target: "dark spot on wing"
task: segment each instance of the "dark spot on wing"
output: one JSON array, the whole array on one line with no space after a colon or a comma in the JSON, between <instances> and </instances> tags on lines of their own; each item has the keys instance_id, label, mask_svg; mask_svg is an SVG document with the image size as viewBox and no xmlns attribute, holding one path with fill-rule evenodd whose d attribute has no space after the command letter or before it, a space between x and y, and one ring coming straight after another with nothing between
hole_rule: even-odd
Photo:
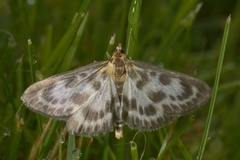
<instances>
[{"instance_id":1,"label":"dark spot on wing","mask_svg":"<svg viewBox=\"0 0 240 160\"><path fill-rule=\"evenodd\" d=\"M106 100L105 109L105 114L111 112L112 110L112 108L114 104L114 102L112 100L110 103L109 99L107 102Z\"/></svg>"},{"instance_id":2,"label":"dark spot on wing","mask_svg":"<svg viewBox=\"0 0 240 160\"><path fill-rule=\"evenodd\" d=\"M199 100L200 99L194 98L193 97L192 101L194 104L198 104Z\"/></svg>"},{"instance_id":3,"label":"dark spot on wing","mask_svg":"<svg viewBox=\"0 0 240 160\"><path fill-rule=\"evenodd\" d=\"M138 80L136 84L136 86L139 90L143 90L142 89L144 85L142 81L140 80Z\"/></svg>"},{"instance_id":4,"label":"dark spot on wing","mask_svg":"<svg viewBox=\"0 0 240 160\"><path fill-rule=\"evenodd\" d=\"M134 126L139 126L140 125L140 121L139 117L135 117L134 120L135 121Z\"/></svg>"},{"instance_id":5,"label":"dark spot on wing","mask_svg":"<svg viewBox=\"0 0 240 160\"><path fill-rule=\"evenodd\" d=\"M150 104L149 105L144 107L144 109L146 116L152 116L156 114L157 112L154 106Z\"/></svg>"},{"instance_id":6,"label":"dark spot on wing","mask_svg":"<svg viewBox=\"0 0 240 160\"><path fill-rule=\"evenodd\" d=\"M128 74L129 77L134 80L137 78L137 74L136 73L133 69L129 71Z\"/></svg>"},{"instance_id":7,"label":"dark spot on wing","mask_svg":"<svg viewBox=\"0 0 240 160\"><path fill-rule=\"evenodd\" d=\"M144 115L144 111L142 106L140 104L138 108L139 108L139 113L140 115Z\"/></svg>"},{"instance_id":8,"label":"dark spot on wing","mask_svg":"<svg viewBox=\"0 0 240 160\"><path fill-rule=\"evenodd\" d=\"M60 101L60 104L64 104L67 100L66 98L62 98Z\"/></svg>"},{"instance_id":9,"label":"dark spot on wing","mask_svg":"<svg viewBox=\"0 0 240 160\"><path fill-rule=\"evenodd\" d=\"M164 92L160 91L154 92L152 91L147 94L149 99L153 101L155 103L156 103L160 102L166 98L166 94Z\"/></svg>"},{"instance_id":10,"label":"dark spot on wing","mask_svg":"<svg viewBox=\"0 0 240 160\"><path fill-rule=\"evenodd\" d=\"M85 133L89 133L87 134L92 133L91 131L91 129L92 131L91 126L86 126L84 132Z\"/></svg>"},{"instance_id":11,"label":"dark spot on wing","mask_svg":"<svg viewBox=\"0 0 240 160\"><path fill-rule=\"evenodd\" d=\"M158 117L156 121L157 121L158 125L158 127L165 125L165 119L162 117Z\"/></svg>"},{"instance_id":12,"label":"dark spot on wing","mask_svg":"<svg viewBox=\"0 0 240 160\"><path fill-rule=\"evenodd\" d=\"M93 74L89 76L88 77L87 79L89 83L90 82L97 80L96 78L98 74Z\"/></svg>"},{"instance_id":13,"label":"dark spot on wing","mask_svg":"<svg viewBox=\"0 0 240 160\"><path fill-rule=\"evenodd\" d=\"M132 98L130 102L129 110L130 109L136 111L137 111L137 104L136 99L134 99ZM131 107L130 108L130 106L131 106Z\"/></svg>"},{"instance_id":14,"label":"dark spot on wing","mask_svg":"<svg viewBox=\"0 0 240 160\"><path fill-rule=\"evenodd\" d=\"M78 84L79 82L77 78L78 77L73 76L75 77L73 77L65 80L67 81L65 85L66 88L72 88Z\"/></svg>"},{"instance_id":15,"label":"dark spot on wing","mask_svg":"<svg viewBox=\"0 0 240 160\"><path fill-rule=\"evenodd\" d=\"M183 95L178 95L177 98L180 102L181 101L185 100L185 97L181 96Z\"/></svg>"},{"instance_id":16,"label":"dark spot on wing","mask_svg":"<svg viewBox=\"0 0 240 160\"><path fill-rule=\"evenodd\" d=\"M81 93L74 93L70 98L73 102L74 103L78 105L82 105L83 104L88 100L89 96L89 95Z\"/></svg>"},{"instance_id":17,"label":"dark spot on wing","mask_svg":"<svg viewBox=\"0 0 240 160\"><path fill-rule=\"evenodd\" d=\"M188 108L189 107L185 104L181 104L179 105L183 110L187 110Z\"/></svg>"},{"instance_id":18,"label":"dark spot on wing","mask_svg":"<svg viewBox=\"0 0 240 160\"><path fill-rule=\"evenodd\" d=\"M180 106L179 108L177 105L173 104L171 104L171 106L173 109L173 113L177 113L181 112Z\"/></svg>"},{"instance_id":19,"label":"dark spot on wing","mask_svg":"<svg viewBox=\"0 0 240 160\"><path fill-rule=\"evenodd\" d=\"M125 106L126 104L127 108L129 106L129 102L127 97L125 96L123 96L123 100L122 100Z\"/></svg>"},{"instance_id":20,"label":"dark spot on wing","mask_svg":"<svg viewBox=\"0 0 240 160\"><path fill-rule=\"evenodd\" d=\"M148 121L145 119L142 120L142 125L144 130L148 129L150 125L149 121Z\"/></svg>"},{"instance_id":21,"label":"dark spot on wing","mask_svg":"<svg viewBox=\"0 0 240 160\"><path fill-rule=\"evenodd\" d=\"M159 128L158 127L158 125L155 119L154 118L151 122L151 130Z\"/></svg>"},{"instance_id":22,"label":"dark spot on wing","mask_svg":"<svg viewBox=\"0 0 240 160\"><path fill-rule=\"evenodd\" d=\"M168 114L173 112L173 108L170 107L170 105L164 104L162 106L164 110L165 111L163 112Z\"/></svg>"},{"instance_id":23,"label":"dark spot on wing","mask_svg":"<svg viewBox=\"0 0 240 160\"><path fill-rule=\"evenodd\" d=\"M43 110L41 111L46 112L47 112L49 107L48 105L44 105L42 106Z\"/></svg>"},{"instance_id":24,"label":"dark spot on wing","mask_svg":"<svg viewBox=\"0 0 240 160\"><path fill-rule=\"evenodd\" d=\"M62 108L58 108L54 111L54 115L62 115L63 111Z\"/></svg>"},{"instance_id":25,"label":"dark spot on wing","mask_svg":"<svg viewBox=\"0 0 240 160\"><path fill-rule=\"evenodd\" d=\"M79 75L83 78L84 78L88 75L86 73L82 73Z\"/></svg>"},{"instance_id":26,"label":"dark spot on wing","mask_svg":"<svg viewBox=\"0 0 240 160\"><path fill-rule=\"evenodd\" d=\"M166 86L167 85L171 84L172 80L171 77L170 77L166 74L160 74L159 76L159 80L162 84Z\"/></svg>"},{"instance_id":27,"label":"dark spot on wing","mask_svg":"<svg viewBox=\"0 0 240 160\"><path fill-rule=\"evenodd\" d=\"M101 74L103 80L105 80L107 77L108 76L106 70L104 70Z\"/></svg>"},{"instance_id":28,"label":"dark spot on wing","mask_svg":"<svg viewBox=\"0 0 240 160\"><path fill-rule=\"evenodd\" d=\"M56 85L54 85L50 86L50 87L43 90L42 97L44 99L48 102L51 102L49 101L53 100L54 97L52 95L53 90L52 92L53 88L54 89Z\"/></svg>"},{"instance_id":29,"label":"dark spot on wing","mask_svg":"<svg viewBox=\"0 0 240 160\"><path fill-rule=\"evenodd\" d=\"M39 100L40 99L36 96L35 96L32 98L31 99L29 102L30 105L32 105L38 102ZM28 105L28 104L27 103L27 105Z\"/></svg>"},{"instance_id":30,"label":"dark spot on wing","mask_svg":"<svg viewBox=\"0 0 240 160\"><path fill-rule=\"evenodd\" d=\"M154 71L150 72L150 76L155 77L157 75L156 72L152 72Z\"/></svg>"},{"instance_id":31,"label":"dark spot on wing","mask_svg":"<svg viewBox=\"0 0 240 160\"><path fill-rule=\"evenodd\" d=\"M71 107L67 107L66 112L68 113L72 113L74 107L70 106Z\"/></svg>"},{"instance_id":32,"label":"dark spot on wing","mask_svg":"<svg viewBox=\"0 0 240 160\"><path fill-rule=\"evenodd\" d=\"M100 127L101 127L101 130L106 131L108 127L109 126L107 121L105 121L105 123L104 121Z\"/></svg>"},{"instance_id":33,"label":"dark spot on wing","mask_svg":"<svg viewBox=\"0 0 240 160\"><path fill-rule=\"evenodd\" d=\"M105 115L106 114L108 113L105 113L102 109L99 114L99 118L102 119Z\"/></svg>"},{"instance_id":34,"label":"dark spot on wing","mask_svg":"<svg viewBox=\"0 0 240 160\"><path fill-rule=\"evenodd\" d=\"M138 75L139 74L141 78L142 84L144 84L144 85L148 83L149 79L148 74L147 73L142 71L138 71Z\"/></svg>"},{"instance_id":35,"label":"dark spot on wing","mask_svg":"<svg viewBox=\"0 0 240 160\"><path fill-rule=\"evenodd\" d=\"M85 120L90 121L96 121L98 118L98 112L90 109L87 110L89 110L87 115L85 116Z\"/></svg>"},{"instance_id":36,"label":"dark spot on wing","mask_svg":"<svg viewBox=\"0 0 240 160\"><path fill-rule=\"evenodd\" d=\"M194 107L192 106L196 106L195 105L193 102L189 101L188 100L187 105L189 109Z\"/></svg>"},{"instance_id":37,"label":"dark spot on wing","mask_svg":"<svg viewBox=\"0 0 240 160\"><path fill-rule=\"evenodd\" d=\"M100 81L94 81L93 84L93 88L97 91L101 88L101 84Z\"/></svg>"},{"instance_id":38,"label":"dark spot on wing","mask_svg":"<svg viewBox=\"0 0 240 160\"><path fill-rule=\"evenodd\" d=\"M171 95L169 95L169 98L173 101L177 100L176 99L175 96Z\"/></svg>"},{"instance_id":39,"label":"dark spot on wing","mask_svg":"<svg viewBox=\"0 0 240 160\"><path fill-rule=\"evenodd\" d=\"M56 98L51 101L52 104L57 104L58 103L58 99Z\"/></svg>"},{"instance_id":40,"label":"dark spot on wing","mask_svg":"<svg viewBox=\"0 0 240 160\"><path fill-rule=\"evenodd\" d=\"M180 84L182 85L182 89L185 91L182 93L182 96L186 99L187 99L191 96L193 95L193 91L192 86L188 84L181 81Z\"/></svg>"},{"instance_id":41,"label":"dark spot on wing","mask_svg":"<svg viewBox=\"0 0 240 160\"><path fill-rule=\"evenodd\" d=\"M203 95L199 93L197 93L196 96L198 99L202 99Z\"/></svg>"}]
</instances>

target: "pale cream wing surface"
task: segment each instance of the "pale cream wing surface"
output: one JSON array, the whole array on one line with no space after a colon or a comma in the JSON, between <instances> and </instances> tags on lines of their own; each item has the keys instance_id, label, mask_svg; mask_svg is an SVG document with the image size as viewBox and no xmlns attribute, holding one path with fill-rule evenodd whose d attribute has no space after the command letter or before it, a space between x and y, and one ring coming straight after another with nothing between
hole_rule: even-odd
<instances>
[{"instance_id":1,"label":"pale cream wing surface","mask_svg":"<svg viewBox=\"0 0 240 160\"><path fill-rule=\"evenodd\" d=\"M211 95L211 91L209 87L202 81L184 74L168 70L148 64L143 62L129 60L126 65L126 80L123 87L123 93L122 104L124 108L123 115L124 120L130 128L144 130L154 130L159 128L166 124L171 122L174 118L188 113L193 111L198 108L202 105L207 102Z\"/></svg>"},{"instance_id":2,"label":"pale cream wing surface","mask_svg":"<svg viewBox=\"0 0 240 160\"><path fill-rule=\"evenodd\" d=\"M114 127L114 122L113 120L115 111L113 106L117 106L119 103L119 101L116 88L114 83L111 77L107 76L105 80L101 81L101 86L96 90L92 90L91 88L87 88L93 92L88 92L89 99L88 102L80 107L79 108L73 115L71 115L67 121L67 127L70 132L78 135L85 136L94 136L105 133L109 131L112 131ZM97 76L95 80L101 80Z\"/></svg>"},{"instance_id":3,"label":"pale cream wing surface","mask_svg":"<svg viewBox=\"0 0 240 160\"><path fill-rule=\"evenodd\" d=\"M63 119L67 121L67 126L69 131L76 134L89 136L93 135L97 135L99 133L104 133L113 128L112 121L112 116L111 105L115 105L115 99L111 97L113 96L117 97L117 93L112 80L106 73L107 67L106 68L107 62L96 62L86 66L64 73L53 76L41 81L34 84L27 89L24 93L21 98L28 108L43 115L54 118Z\"/></svg>"}]
</instances>

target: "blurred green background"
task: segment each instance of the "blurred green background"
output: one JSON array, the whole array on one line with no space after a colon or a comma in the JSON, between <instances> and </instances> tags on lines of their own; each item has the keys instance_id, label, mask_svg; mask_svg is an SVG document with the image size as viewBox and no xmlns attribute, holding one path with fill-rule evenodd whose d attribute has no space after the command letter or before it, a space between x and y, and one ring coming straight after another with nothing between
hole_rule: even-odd
<instances>
[{"instance_id":1,"label":"blurred green background","mask_svg":"<svg viewBox=\"0 0 240 160\"><path fill-rule=\"evenodd\" d=\"M32 149L35 141L41 135L37 121L36 114L25 108L20 100L21 95L26 88L32 84L31 74L29 66L28 45L28 39L32 40L32 49L34 56L37 81L51 75L79 67L95 61L106 60L106 53L111 35L116 34L116 44L121 43L125 46L127 37L128 15L131 1L127 0L120 1L116 0L86 1L66 1L52 0L48 1L34 0L21 1L1 0L0 5L0 137L0 159L27 159ZM149 1L143 0L138 24L139 30L134 53L130 55L132 59L136 59L188 74L203 80L213 88L219 54L226 18L231 14L232 20L215 108L209 133L209 138L204 155L204 159L209 160L215 159L222 160L240 159L240 131L239 127L240 117L240 92L239 88L240 52L240 1L234 0L207 0L203 1L195 0L153 0ZM80 159L131 159L129 144L136 132L124 127L124 140L116 140L112 132L103 137L85 138L76 137L77 144L82 154ZM200 109L190 115L179 118L175 128L180 128L190 116L194 115L195 119L182 134L180 139L193 159L197 156L208 112L209 102ZM145 132L147 140L143 159L156 158L161 147L162 140L158 130L153 132ZM61 131L65 123L59 123L55 131L49 135L49 139L41 145L40 153L36 153L40 159L46 158L53 149L54 144L59 141ZM78 31L74 38L62 38L75 33L69 29L77 12L84 18ZM164 157L168 159L185 159L178 145L175 145L169 153L174 156ZM135 141L141 154L144 146L143 135L139 134ZM66 155L67 139L62 146L63 155ZM200 2L203 4L199 11L194 14L195 8ZM44 126L49 119L39 115ZM85 12L83 6L87 7Z\"/></svg>"}]
</instances>

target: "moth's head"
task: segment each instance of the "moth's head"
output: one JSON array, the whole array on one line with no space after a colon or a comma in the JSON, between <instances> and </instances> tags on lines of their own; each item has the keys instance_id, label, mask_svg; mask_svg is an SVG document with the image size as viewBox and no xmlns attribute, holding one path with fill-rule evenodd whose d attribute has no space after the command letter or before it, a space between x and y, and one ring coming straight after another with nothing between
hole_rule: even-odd
<instances>
[{"instance_id":1,"label":"moth's head","mask_svg":"<svg viewBox=\"0 0 240 160\"><path fill-rule=\"evenodd\" d=\"M124 47L123 49L120 43L119 43L113 51L111 55L110 56L107 52L107 55L109 60L112 61L112 59L118 58L122 59L122 60L126 58L126 53L125 55Z\"/></svg>"},{"instance_id":2,"label":"moth's head","mask_svg":"<svg viewBox=\"0 0 240 160\"><path fill-rule=\"evenodd\" d=\"M125 54L125 51L121 44L119 43L117 47L114 49L113 54L116 54L114 53L119 54Z\"/></svg>"}]
</instances>

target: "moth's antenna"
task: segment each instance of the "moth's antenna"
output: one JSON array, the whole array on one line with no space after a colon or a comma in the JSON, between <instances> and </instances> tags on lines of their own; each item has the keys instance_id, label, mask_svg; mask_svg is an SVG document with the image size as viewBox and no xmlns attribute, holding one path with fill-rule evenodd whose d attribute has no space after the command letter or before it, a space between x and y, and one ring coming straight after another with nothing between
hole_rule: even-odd
<instances>
[{"instance_id":1,"label":"moth's antenna","mask_svg":"<svg viewBox=\"0 0 240 160\"><path fill-rule=\"evenodd\" d=\"M115 42L115 39L116 35L114 32L113 36L111 36L107 50L106 55L107 53L107 58L110 59L111 57L109 53L110 49L112 51L113 46Z\"/></svg>"},{"instance_id":2,"label":"moth's antenna","mask_svg":"<svg viewBox=\"0 0 240 160\"><path fill-rule=\"evenodd\" d=\"M126 48L126 55L128 55L128 52L130 44L130 40L132 32L132 27L129 32L129 35Z\"/></svg>"},{"instance_id":3,"label":"moth's antenna","mask_svg":"<svg viewBox=\"0 0 240 160\"><path fill-rule=\"evenodd\" d=\"M114 45L115 41L115 38L116 34L114 32L114 34L110 39L109 43L110 45Z\"/></svg>"}]
</instances>

